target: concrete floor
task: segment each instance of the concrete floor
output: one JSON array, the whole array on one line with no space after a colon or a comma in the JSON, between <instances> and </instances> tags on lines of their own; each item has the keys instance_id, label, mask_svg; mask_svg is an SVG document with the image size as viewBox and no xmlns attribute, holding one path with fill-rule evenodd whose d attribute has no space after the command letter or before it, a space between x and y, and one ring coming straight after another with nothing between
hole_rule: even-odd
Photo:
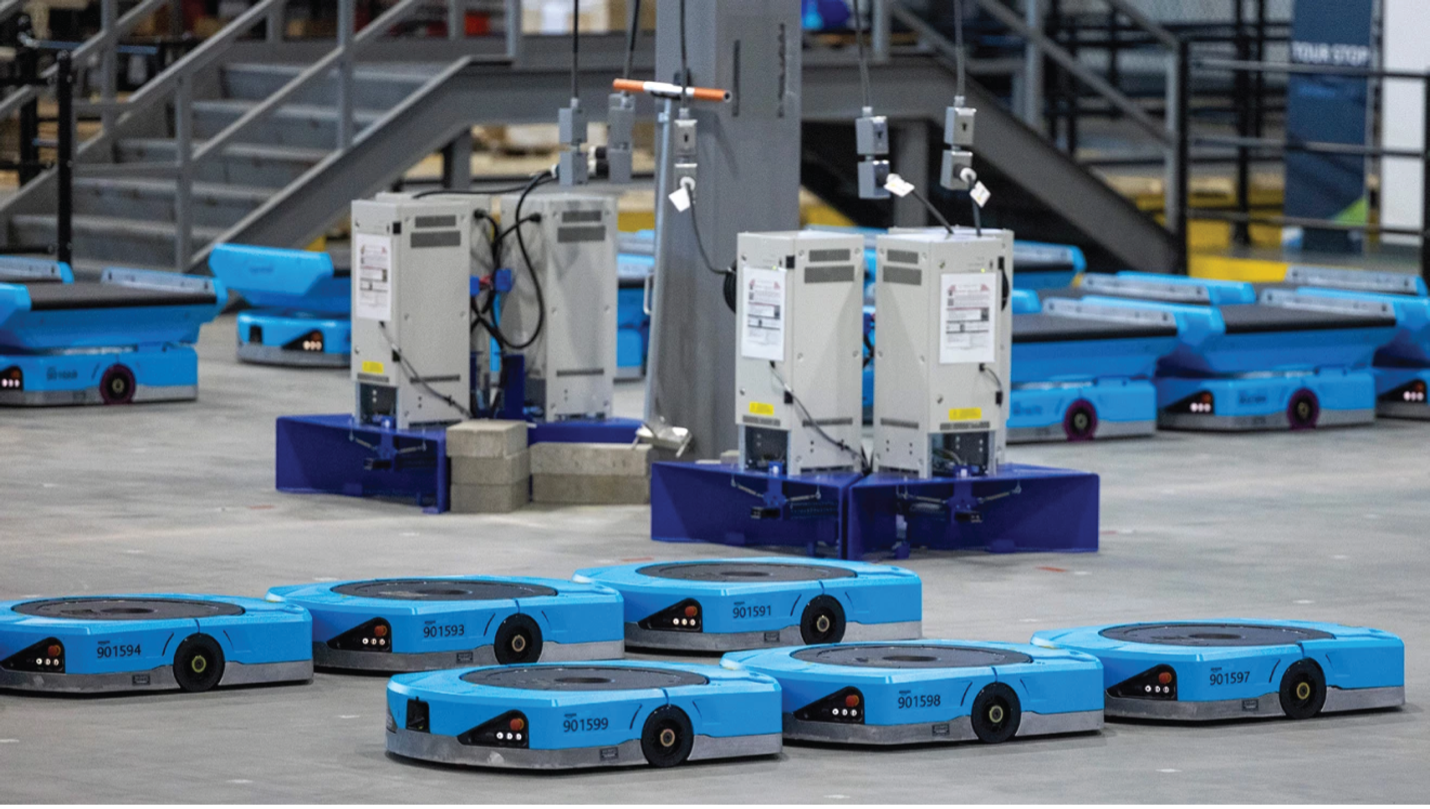
<instances>
[{"instance_id":1,"label":"concrete floor","mask_svg":"<svg viewBox=\"0 0 1430 809\"><path fill-rule=\"evenodd\" d=\"M1370 428L1307 434L1216 436L1165 433L1147 441L1014 448L1014 460L1094 470L1102 475L1103 547L1097 555L916 554L907 564L923 576L927 636L1022 641L1037 629L1088 623L1224 616L1303 618L1372 625L1399 633L1407 641L1407 706L1404 710L1310 720L1186 727L1110 723L1102 734L985 745L862 752L792 745L777 759L551 776L448 769L408 764L384 755L383 678L319 674L312 685L90 699L0 695L0 802L1048 802L1420 802L1430 791L1430 729L1422 706L1430 689L1430 553L1426 549L1430 424L1387 421ZM233 320L227 317L204 329L199 403L0 413L0 597L167 590L261 595L271 585L353 577L480 572L564 577L580 566L656 557L695 558L729 553L717 546L652 544L645 507L529 508L508 516L428 516L407 505L323 496L288 496L273 491L273 419L282 414L343 411L351 393L344 373L242 367L233 360ZM625 410L639 410L639 385L625 385L620 396Z\"/></svg>"}]
</instances>

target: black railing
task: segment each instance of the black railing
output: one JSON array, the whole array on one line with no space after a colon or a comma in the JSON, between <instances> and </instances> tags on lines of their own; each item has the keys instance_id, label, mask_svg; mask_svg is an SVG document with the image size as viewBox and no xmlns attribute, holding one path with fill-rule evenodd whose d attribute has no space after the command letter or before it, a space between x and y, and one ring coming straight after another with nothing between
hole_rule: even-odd
<instances>
[{"instance_id":1,"label":"black railing","mask_svg":"<svg viewBox=\"0 0 1430 809\"><path fill-rule=\"evenodd\" d=\"M40 118L37 98L30 99L21 106L17 160L4 162L0 167L17 173L22 186L44 171L53 168L57 174L56 242L45 245L12 245L0 248L0 254L35 254L52 255L59 261L68 264L72 261L73 227L73 178L75 145L74 74L69 50L60 50L54 57L54 70L45 78L39 68L43 45L28 36L28 27L22 24L11 75L0 80L0 88L53 87L57 109L55 120L57 135L54 142L55 160L51 164L41 160Z\"/></svg>"},{"instance_id":2,"label":"black railing","mask_svg":"<svg viewBox=\"0 0 1430 809\"><path fill-rule=\"evenodd\" d=\"M1419 150L1377 147L1373 145L1311 141L1289 138L1275 139L1243 131L1237 137L1185 134L1186 143L1235 149L1237 154L1237 209L1233 211L1207 208L1189 209L1198 218L1227 221L1237 226L1239 237L1245 240L1247 228L1254 224L1369 233L1416 236L1421 239L1420 268L1422 277L1430 281L1430 137ZM1374 223L1348 223L1335 220L1253 213L1249 200L1249 165L1254 153L1258 156L1283 158L1287 152L1293 152L1373 158L1406 158L1420 161L1423 173L1421 222L1418 227L1390 226ZM1404 80L1421 82L1424 89L1424 129L1430 132L1430 73L1383 70L1338 66L1221 59L1189 59L1184 52L1183 61L1193 68L1220 71L1231 71L1239 75L1260 76L1267 74L1334 76L1365 79L1369 81Z\"/></svg>"}]
</instances>

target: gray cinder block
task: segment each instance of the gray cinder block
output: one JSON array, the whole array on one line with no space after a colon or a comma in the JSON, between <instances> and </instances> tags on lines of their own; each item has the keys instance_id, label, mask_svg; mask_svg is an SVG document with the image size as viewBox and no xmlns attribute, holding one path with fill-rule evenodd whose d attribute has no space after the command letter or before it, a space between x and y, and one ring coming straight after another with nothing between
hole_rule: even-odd
<instances>
[{"instance_id":1,"label":"gray cinder block","mask_svg":"<svg viewBox=\"0 0 1430 809\"><path fill-rule=\"evenodd\" d=\"M529 501L529 489L527 481L523 480L519 483L507 485L469 485L453 484L450 488L450 503L452 512L465 514L488 513L507 513L520 508Z\"/></svg>"},{"instance_id":2,"label":"gray cinder block","mask_svg":"<svg viewBox=\"0 0 1430 809\"><path fill-rule=\"evenodd\" d=\"M447 453L449 457L495 457L502 458L518 454L527 448L527 423L520 421L485 420L469 420L449 427L447 431Z\"/></svg>"},{"instance_id":3,"label":"gray cinder block","mask_svg":"<svg viewBox=\"0 0 1430 809\"><path fill-rule=\"evenodd\" d=\"M638 505L650 503L649 478L635 476L553 475L543 474L532 476L533 501L539 503L575 505Z\"/></svg>"},{"instance_id":4,"label":"gray cinder block","mask_svg":"<svg viewBox=\"0 0 1430 809\"><path fill-rule=\"evenodd\" d=\"M647 445L588 443L539 443L531 448L531 469L533 476L549 475L564 476L601 476L649 478L652 449Z\"/></svg>"},{"instance_id":5,"label":"gray cinder block","mask_svg":"<svg viewBox=\"0 0 1430 809\"><path fill-rule=\"evenodd\" d=\"M530 451L524 450L516 454L503 457L452 457L451 462L451 481L453 485L509 485L526 482L531 474Z\"/></svg>"}]
</instances>

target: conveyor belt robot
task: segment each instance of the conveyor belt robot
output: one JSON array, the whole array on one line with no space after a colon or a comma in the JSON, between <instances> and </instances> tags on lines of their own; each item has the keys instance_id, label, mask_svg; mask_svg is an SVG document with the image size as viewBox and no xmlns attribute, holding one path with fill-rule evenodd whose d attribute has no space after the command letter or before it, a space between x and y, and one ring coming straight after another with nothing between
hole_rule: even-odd
<instances>
[{"instance_id":1,"label":"conveyor belt robot","mask_svg":"<svg viewBox=\"0 0 1430 809\"><path fill-rule=\"evenodd\" d=\"M1098 731L1103 725L1102 666L1093 655L1019 644L926 639L895 643L843 644L738 652L725 655L721 664L729 668L753 671L773 677L781 684L785 739L849 744L882 745L971 741L998 743L1017 737Z\"/></svg>"},{"instance_id":2,"label":"conveyor belt robot","mask_svg":"<svg viewBox=\"0 0 1430 809\"><path fill-rule=\"evenodd\" d=\"M706 665L651 662L546 664L451 670L393 677L387 688L387 751L411 759L448 764L504 768L553 770L641 765L669 767L691 761L779 754L781 750L780 687L773 679L759 674Z\"/></svg>"},{"instance_id":3,"label":"conveyor belt robot","mask_svg":"<svg viewBox=\"0 0 1430 809\"><path fill-rule=\"evenodd\" d=\"M348 367L351 348L351 273L347 267L336 267L329 253L220 243L211 253L208 267L227 288L242 295L255 308L241 312L237 319L237 357L251 363L297 366Z\"/></svg>"},{"instance_id":4,"label":"conveyor belt robot","mask_svg":"<svg viewBox=\"0 0 1430 809\"><path fill-rule=\"evenodd\" d=\"M379 579L278 587L269 590L268 600L302 606L312 615L312 656L317 667L388 672L413 672L459 666L622 658L624 651L621 595L601 585L537 578L464 576L409 579Z\"/></svg>"},{"instance_id":5,"label":"conveyor belt robot","mask_svg":"<svg viewBox=\"0 0 1430 809\"><path fill-rule=\"evenodd\" d=\"M799 644L838 642L843 639L874 640L918 638L921 633L921 582L914 572L898 567L855 562L766 559L724 559L695 562L648 563L577 571L576 581L600 583L621 592L625 607L625 640L630 646L698 652L717 652Z\"/></svg>"},{"instance_id":6,"label":"conveyor belt robot","mask_svg":"<svg viewBox=\"0 0 1430 809\"><path fill-rule=\"evenodd\" d=\"M1036 646L1085 652L1102 660L1108 717L1186 721L1282 717L1302 719L1325 713L1396 707L1404 704L1404 645L1400 638L1381 630L1317 622L1229 619L1083 627L1039 632L1031 640Z\"/></svg>"},{"instance_id":7,"label":"conveyor belt robot","mask_svg":"<svg viewBox=\"0 0 1430 809\"><path fill-rule=\"evenodd\" d=\"M1288 269L1284 284L1303 297L1328 297L1387 305L1394 313L1398 325L1394 338L1376 351L1372 368L1376 386L1376 411L1378 416L1425 420L1430 419L1430 314L1430 302L1424 280L1412 275L1303 266L1293 266Z\"/></svg>"},{"instance_id":8,"label":"conveyor belt robot","mask_svg":"<svg viewBox=\"0 0 1430 809\"><path fill-rule=\"evenodd\" d=\"M1152 435L1157 426L1157 395L1152 380L1159 359L1171 353L1178 344L1177 322L1171 313L1154 309L1109 309L1068 307L1069 311L1044 311L1036 293L1018 289L1013 296L1011 403L1008 426L1008 442L1073 441Z\"/></svg>"},{"instance_id":9,"label":"conveyor belt robot","mask_svg":"<svg viewBox=\"0 0 1430 809\"><path fill-rule=\"evenodd\" d=\"M201 325L213 319L223 308L227 293L222 283L211 279L132 269L105 269L98 281L76 281L66 265L10 260L0 266L0 405L44 406L192 400L197 398L198 362L194 347Z\"/></svg>"},{"instance_id":10,"label":"conveyor belt robot","mask_svg":"<svg viewBox=\"0 0 1430 809\"><path fill-rule=\"evenodd\" d=\"M311 618L301 607L242 597L178 594L145 594L41 599L0 603L0 687L28 691L70 693L173 690L206 691L217 686L309 681L312 677Z\"/></svg>"},{"instance_id":11,"label":"conveyor belt robot","mask_svg":"<svg viewBox=\"0 0 1430 809\"><path fill-rule=\"evenodd\" d=\"M1115 276L1086 276L1078 298L1052 293L1044 295L1043 312L1075 314L1153 309L1170 313L1178 323L1179 346L1160 360L1154 384L1158 393L1159 428L1228 431L1287 429L1297 430L1371 423L1375 415L1375 383L1367 367L1377 348L1391 341L1396 328L1395 312L1389 303L1305 296L1274 288L1258 292L1251 284L1122 272Z\"/></svg>"}]
</instances>

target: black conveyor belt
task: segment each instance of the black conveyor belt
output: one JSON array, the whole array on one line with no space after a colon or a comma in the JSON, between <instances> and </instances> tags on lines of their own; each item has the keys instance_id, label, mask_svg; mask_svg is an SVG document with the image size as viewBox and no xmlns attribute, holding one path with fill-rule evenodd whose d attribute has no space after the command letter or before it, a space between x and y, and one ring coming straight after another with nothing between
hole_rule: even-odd
<instances>
[{"instance_id":1,"label":"black conveyor belt","mask_svg":"<svg viewBox=\"0 0 1430 809\"><path fill-rule=\"evenodd\" d=\"M1174 336L1178 333L1174 323L1149 323L1091 319L1043 313L1013 315L1013 343L1035 343L1122 339Z\"/></svg>"},{"instance_id":2,"label":"black conveyor belt","mask_svg":"<svg viewBox=\"0 0 1430 809\"><path fill-rule=\"evenodd\" d=\"M115 284L77 282L73 284L37 284L29 288L32 311L50 311L169 306L213 305L217 302L216 294L208 291L170 290L134 287Z\"/></svg>"},{"instance_id":3,"label":"black conveyor belt","mask_svg":"<svg viewBox=\"0 0 1430 809\"><path fill-rule=\"evenodd\" d=\"M1368 328L1396 326L1394 315L1365 315L1252 304L1222 305L1219 310L1226 325L1226 333L1233 334Z\"/></svg>"}]
</instances>

